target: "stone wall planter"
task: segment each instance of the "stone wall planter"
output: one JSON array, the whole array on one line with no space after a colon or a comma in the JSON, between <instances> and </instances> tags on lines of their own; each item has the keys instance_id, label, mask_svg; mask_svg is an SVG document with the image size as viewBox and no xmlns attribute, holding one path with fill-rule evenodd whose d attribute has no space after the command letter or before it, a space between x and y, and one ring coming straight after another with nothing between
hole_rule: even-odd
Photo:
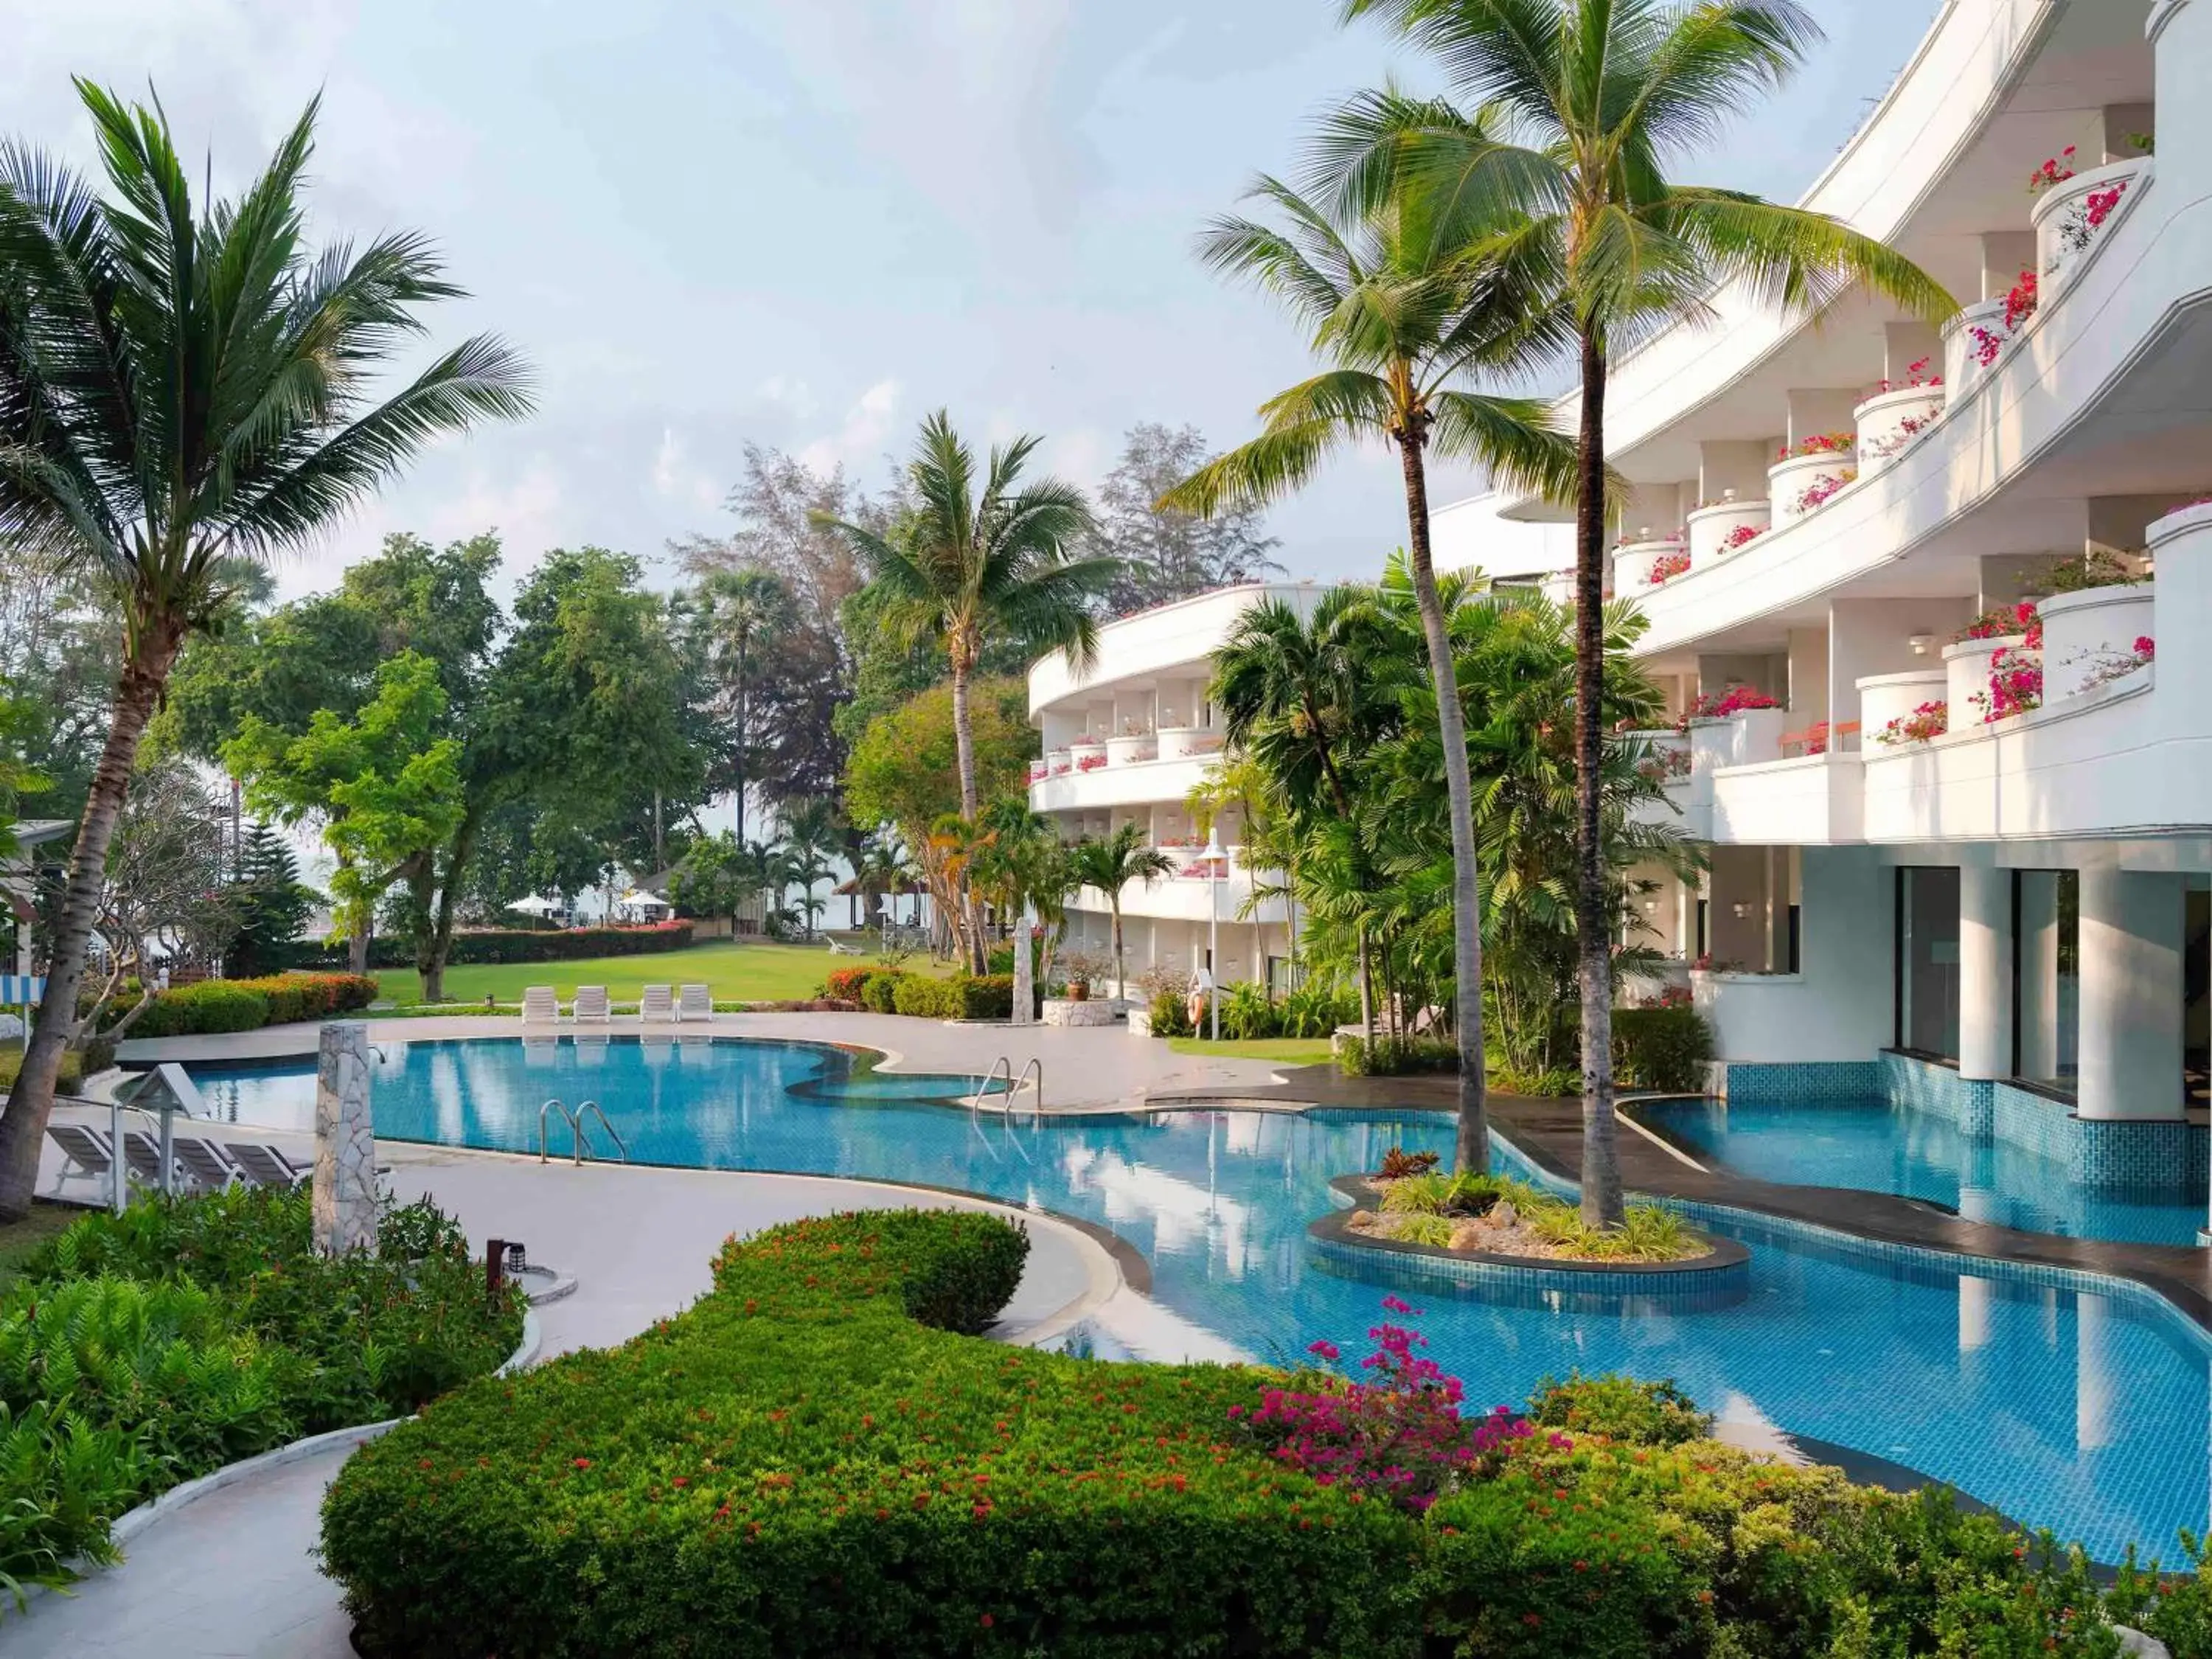
<instances>
[{"instance_id":1,"label":"stone wall planter","mask_svg":"<svg viewBox=\"0 0 2212 1659\"><path fill-rule=\"evenodd\" d=\"M2136 639L2154 635L2155 602L2152 583L2102 587L2049 597L2039 605L2044 628L2045 702L2077 695L2094 674L2133 655Z\"/></svg>"},{"instance_id":2,"label":"stone wall planter","mask_svg":"<svg viewBox=\"0 0 2212 1659\"><path fill-rule=\"evenodd\" d=\"M1771 503L1765 500L1747 501L1728 501L1698 509L1687 516L1686 532L1693 569L1701 569L1736 550L1729 545L1731 538L1742 528L1764 532L1771 523Z\"/></svg>"},{"instance_id":3,"label":"stone wall planter","mask_svg":"<svg viewBox=\"0 0 2212 1659\"><path fill-rule=\"evenodd\" d=\"M1876 751L1881 732L1893 720L1910 716L1921 704L1948 700L1948 670L1937 668L1859 678L1856 683L1859 696L1862 748Z\"/></svg>"},{"instance_id":4,"label":"stone wall planter","mask_svg":"<svg viewBox=\"0 0 2212 1659\"><path fill-rule=\"evenodd\" d=\"M1860 476L1870 476L1887 465L1939 418L1945 405L1944 390L1939 385L1905 387L1875 396L1860 404L1855 411Z\"/></svg>"},{"instance_id":5,"label":"stone wall planter","mask_svg":"<svg viewBox=\"0 0 2212 1659\"><path fill-rule=\"evenodd\" d=\"M1832 489L1847 483L1857 468L1856 456L1850 452L1824 452L1792 457L1769 468L1769 494L1774 526L1778 528L1791 523L1815 508L1800 505L1804 495L1817 489Z\"/></svg>"},{"instance_id":6,"label":"stone wall planter","mask_svg":"<svg viewBox=\"0 0 2212 1659\"><path fill-rule=\"evenodd\" d=\"M1957 732L1984 722L1985 708L1972 701L1977 695L1987 702L1991 673L1990 661L1998 649L2023 649L2026 635L1960 641L1946 647L1944 653L1951 732Z\"/></svg>"},{"instance_id":7,"label":"stone wall planter","mask_svg":"<svg viewBox=\"0 0 2212 1659\"><path fill-rule=\"evenodd\" d=\"M1071 1028L1096 1028L1111 1025L1115 1021L1116 1009L1113 1001L1106 1000L1048 999L1043 1000L1041 1022L1044 1026Z\"/></svg>"}]
</instances>

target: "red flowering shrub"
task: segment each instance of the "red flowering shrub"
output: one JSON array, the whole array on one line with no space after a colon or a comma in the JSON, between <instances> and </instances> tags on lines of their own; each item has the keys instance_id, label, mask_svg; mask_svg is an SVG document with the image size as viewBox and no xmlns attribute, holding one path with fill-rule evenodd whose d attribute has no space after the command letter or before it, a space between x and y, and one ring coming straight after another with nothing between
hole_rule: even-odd
<instances>
[{"instance_id":1,"label":"red flowering shrub","mask_svg":"<svg viewBox=\"0 0 2212 1659\"><path fill-rule=\"evenodd\" d=\"M2073 163L2078 147L2069 145L2057 156L2047 159L2029 174L2028 192L2036 196L2076 176Z\"/></svg>"},{"instance_id":2,"label":"red flowering shrub","mask_svg":"<svg viewBox=\"0 0 2212 1659\"><path fill-rule=\"evenodd\" d=\"M1767 526L1749 525L1741 525L1733 529L1723 541L1722 548L1724 552L1735 552L1765 533Z\"/></svg>"},{"instance_id":3,"label":"red flowering shrub","mask_svg":"<svg viewBox=\"0 0 2212 1659\"><path fill-rule=\"evenodd\" d=\"M1692 556L1686 550L1662 554L1651 562L1648 581L1652 587L1662 585L1674 577L1687 573L1692 567Z\"/></svg>"}]
</instances>

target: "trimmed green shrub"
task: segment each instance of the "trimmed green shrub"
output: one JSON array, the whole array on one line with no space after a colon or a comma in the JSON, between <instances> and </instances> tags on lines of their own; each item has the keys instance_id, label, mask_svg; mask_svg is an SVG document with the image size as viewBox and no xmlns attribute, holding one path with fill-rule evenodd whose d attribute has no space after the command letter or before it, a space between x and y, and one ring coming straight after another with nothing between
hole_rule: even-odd
<instances>
[{"instance_id":1,"label":"trimmed green shrub","mask_svg":"<svg viewBox=\"0 0 2212 1659\"><path fill-rule=\"evenodd\" d=\"M1714 1057L1713 1038L1710 1025L1692 1006L1620 1008L1613 1011L1613 1054L1617 1084L1632 1089L1676 1092L1702 1091L1705 1085L1705 1064Z\"/></svg>"},{"instance_id":2,"label":"trimmed green shrub","mask_svg":"<svg viewBox=\"0 0 2212 1659\"><path fill-rule=\"evenodd\" d=\"M1379 1077L1455 1073L1458 1065L1458 1050L1453 1042L1439 1038L1419 1036L1395 1037L1379 1035L1370 1046L1364 1037L1345 1037L1341 1042L1338 1057L1341 1074L1350 1077Z\"/></svg>"},{"instance_id":3,"label":"trimmed green shrub","mask_svg":"<svg viewBox=\"0 0 2212 1659\"><path fill-rule=\"evenodd\" d=\"M862 1007L872 1012L888 1013L896 1012L896 991L906 976L900 970L886 969L872 973L862 981L858 1000Z\"/></svg>"},{"instance_id":4,"label":"trimmed green shrub","mask_svg":"<svg viewBox=\"0 0 2212 1659\"><path fill-rule=\"evenodd\" d=\"M1419 1523L1386 1505L1311 1484L1230 1435L1230 1407L1251 1403L1264 1374L1231 1367L1120 1365L975 1341L908 1316L973 1326L1014 1284L1021 1236L996 1218L931 1211L798 1222L725 1249L708 1297L618 1350L570 1354L519 1376L473 1385L349 1459L324 1504L324 1565L343 1586L364 1652L423 1656L657 1654L813 1656L1033 1653L1064 1656L1363 1654L1409 1659L1419 1639L1406 1574Z\"/></svg>"},{"instance_id":5,"label":"trimmed green shrub","mask_svg":"<svg viewBox=\"0 0 2212 1659\"><path fill-rule=\"evenodd\" d=\"M963 1018L963 1001L951 981L917 975L902 975L896 981L893 991L893 1009L898 1014L925 1018L953 1019Z\"/></svg>"},{"instance_id":6,"label":"trimmed green shrub","mask_svg":"<svg viewBox=\"0 0 2212 1659\"><path fill-rule=\"evenodd\" d=\"M258 1029L270 1023L270 1000L265 994L241 981L210 979L157 994L125 1034L131 1038L166 1036L191 1034L236 1032Z\"/></svg>"},{"instance_id":7,"label":"trimmed green shrub","mask_svg":"<svg viewBox=\"0 0 2212 1659\"><path fill-rule=\"evenodd\" d=\"M980 976L956 975L950 982L956 991L960 1012L953 1017L971 1020L1005 1020L1012 1018L1014 982L1011 974L994 974Z\"/></svg>"},{"instance_id":8,"label":"trimmed green shrub","mask_svg":"<svg viewBox=\"0 0 2212 1659\"><path fill-rule=\"evenodd\" d=\"M1601 1435L1609 1439L1647 1446L1671 1446L1706 1437L1714 1421L1671 1381L1642 1382L1612 1373L1587 1377L1575 1371L1563 1382L1547 1376L1529 1400L1528 1418L1534 1424L1580 1435Z\"/></svg>"}]
</instances>

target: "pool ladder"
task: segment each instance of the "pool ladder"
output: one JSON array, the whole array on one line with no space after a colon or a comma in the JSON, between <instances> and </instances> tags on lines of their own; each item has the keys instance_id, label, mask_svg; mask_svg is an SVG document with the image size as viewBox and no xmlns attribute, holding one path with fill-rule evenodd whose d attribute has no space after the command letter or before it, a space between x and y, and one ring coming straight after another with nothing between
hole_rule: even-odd
<instances>
[{"instance_id":1,"label":"pool ladder","mask_svg":"<svg viewBox=\"0 0 2212 1659\"><path fill-rule=\"evenodd\" d=\"M541 1107L538 1122L540 1164L545 1164L549 1158L547 1133L549 1115L556 1112L568 1122L572 1131L573 1162L579 1168L589 1154L585 1126L590 1118L596 1117L614 1145L619 1160L627 1163L627 1147L595 1099L585 1101L572 1113L559 1098L549 1098Z\"/></svg>"},{"instance_id":2,"label":"pool ladder","mask_svg":"<svg viewBox=\"0 0 2212 1659\"><path fill-rule=\"evenodd\" d=\"M1044 1073L1040 1058L1032 1057L1016 1080L1009 1055L1000 1055L971 1100L971 1112L980 1109L990 1094L991 1086L1004 1076L1007 1085L1006 1115L1011 1122L1013 1114L1013 1103L1034 1074L1036 1093L1032 1109L1032 1126L1036 1125L1041 1118Z\"/></svg>"}]
</instances>

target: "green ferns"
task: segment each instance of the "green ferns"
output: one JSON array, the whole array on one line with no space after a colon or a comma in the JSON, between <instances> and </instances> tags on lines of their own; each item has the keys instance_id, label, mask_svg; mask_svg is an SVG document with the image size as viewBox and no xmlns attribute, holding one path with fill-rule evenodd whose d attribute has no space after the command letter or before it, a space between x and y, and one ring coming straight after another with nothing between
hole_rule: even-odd
<instances>
[{"instance_id":1,"label":"green ferns","mask_svg":"<svg viewBox=\"0 0 2212 1659\"><path fill-rule=\"evenodd\" d=\"M19 1600L24 1584L67 1583L75 1560L111 1560L108 1525L119 1514L173 1486L311 1433L398 1416L502 1362L520 1339L521 1304L512 1289L490 1306L459 1228L427 1202L386 1209L379 1256L327 1261L311 1250L308 1194L235 1189L208 1197L136 1205L122 1217L89 1212L35 1255L0 1304L0 1590Z\"/></svg>"},{"instance_id":2,"label":"green ferns","mask_svg":"<svg viewBox=\"0 0 2212 1659\"><path fill-rule=\"evenodd\" d=\"M1630 1262L1666 1261L1699 1253L1704 1249L1676 1212L1651 1206L1632 1206L1619 1229L1592 1229L1585 1224L1575 1206L1527 1182L1485 1174L1446 1175L1433 1171L1388 1181L1379 1203L1385 1219L1376 1231L1393 1239L1436 1248L1449 1248L1457 1223L1489 1213L1500 1201L1510 1201L1524 1226L1539 1239L1584 1260Z\"/></svg>"}]
</instances>

